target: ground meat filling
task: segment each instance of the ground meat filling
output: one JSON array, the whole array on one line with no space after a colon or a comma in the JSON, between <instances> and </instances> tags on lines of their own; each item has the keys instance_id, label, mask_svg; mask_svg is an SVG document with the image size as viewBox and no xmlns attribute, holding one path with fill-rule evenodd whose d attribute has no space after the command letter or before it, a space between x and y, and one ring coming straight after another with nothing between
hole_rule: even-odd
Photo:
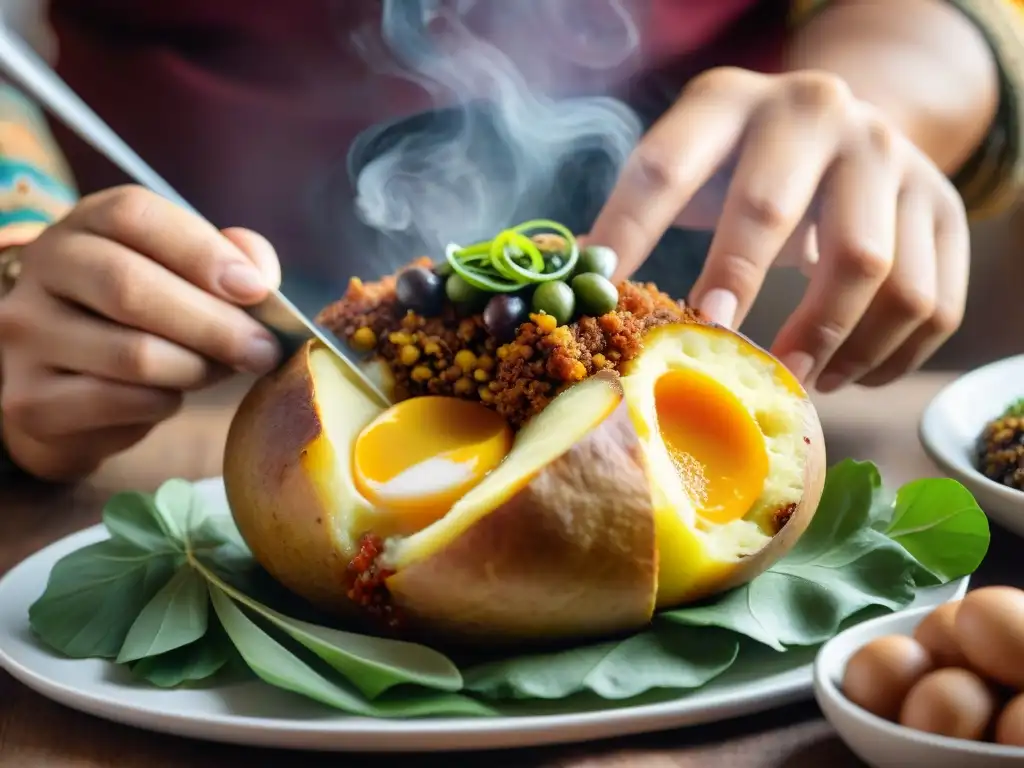
<instances>
[{"instance_id":1,"label":"ground meat filling","mask_svg":"<svg viewBox=\"0 0 1024 768\"><path fill-rule=\"evenodd\" d=\"M395 296L395 276L370 284L354 279L342 299L321 312L317 320L357 352L372 352L387 364L395 379L395 400L424 395L451 395L482 402L496 409L515 429L537 414L563 389L603 369L617 369L641 351L643 334L652 328L677 322L702 322L695 312L657 289L653 284L621 283L617 309L599 317L584 316L572 324L558 326L550 315L534 315L521 325L514 339L504 345L487 332L481 314L460 317L453 306L446 305L439 317L425 317L401 310ZM430 267L430 260L422 257L408 266Z\"/></svg>"},{"instance_id":2,"label":"ground meat filling","mask_svg":"<svg viewBox=\"0 0 1024 768\"><path fill-rule=\"evenodd\" d=\"M380 567L379 559L383 551L383 540L378 536L366 533L361 540L359 550L350 562L347 569L348 581L347 597L363 609L368 615L388 629L397 630L403 626L402 616L391 602L386 581L395 571Z\"/></svg>"},{"instance_id":3,"label":"ground meat filling","mask_svg":"<svg viewBox=\"0 0 1024 768\"><path fill-rule=\"evenodd\" d=\"M1024 491L1024 417L1009 415L995 420L987 425L979 438L976 453L977 466L984 475L994 481L1017 490Z\"/></svg>"},{"instance_id":4,"label":"ground meat filling","mask_svg":"<svg viewBox=\"0 0 1024 768\"><path fill-rule=\"evenodd\" d=\"M791 503L774 512L772 517L774 532L777 535L788 523L797 509L797 504Z\"/></svg>"}]
</instances>

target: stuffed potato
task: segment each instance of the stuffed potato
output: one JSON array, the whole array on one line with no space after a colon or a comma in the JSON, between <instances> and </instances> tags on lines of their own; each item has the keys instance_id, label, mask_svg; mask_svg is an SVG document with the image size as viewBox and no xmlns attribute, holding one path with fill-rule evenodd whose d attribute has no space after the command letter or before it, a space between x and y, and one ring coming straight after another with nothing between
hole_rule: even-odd
<instances>
[{"instance_id":1,"label":"stuffed potato","mask_svg":"<svg viewBox=\"0 0 1024 768\"><path fill-rule=\"evenodd\" d=\"M599 296L578 296L576 308L528 306L538 283L599 285L598 280L538 280L516 293L452 291L431 295L402 290L403 273L368 287L355 281L347 296L321 318L351 345L369 353L366 367L397 403L382 402L345 362L312 340L279 370L258 381L241 404L230 429L223 468L230 506L240 531L263 568L293 592L323 609L386 626L408 636L493 644L593 638L641 629L656 611L701 599L747 582L783 556L804 532L818 505L825 474L824 443L816 413L804 390L776 359L739 334L707 323L651 286L623 283L603 308ZM545 260L519 263L579 277L582 260L571 237L534 237ZM440 270L435 283L419 274L415 283L430 290L453 281ZM503 300L505 328L493 324L495 296ZM596 273L607 270L607 260L591 259Z\"/></svg>"}]
</instances>

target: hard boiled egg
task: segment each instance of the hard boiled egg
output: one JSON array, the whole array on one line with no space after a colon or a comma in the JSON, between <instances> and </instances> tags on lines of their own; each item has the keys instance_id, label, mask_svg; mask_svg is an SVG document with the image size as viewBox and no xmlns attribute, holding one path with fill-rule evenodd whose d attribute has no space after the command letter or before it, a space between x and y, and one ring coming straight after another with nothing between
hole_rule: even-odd
<instances>
[{"instance_id":1,"label":"hard boiled egg","mask_svg":"<svg viewBox=\"0 0 1024 768\"><path fill-rule=\"evenodd\" d=\"M913 635L929 652L937 667L970 667L956 637L955 622L960 601L954 601L941 605L932 611L916 628Z\"/></svg>"},{"instance_id":2,"label":"hard boiled egg","mask_svg":"<svg viewBox=\"0 0 1024 768\"><path fill-rule=\"evenodd\" d=\"M867 644L852 656L847 664L842 684L843 693L849 700L875 715L891 721L896 721L908 691L925 675L934 669L934 663L927 651L919 642L908 636L894 635L879 638Z\"/></svg>"},{"instance_id":3,"label":"hard boiled egg","mask_svg":"<svg viewBox=\"0 0 1024 768\"><path fill-rule=\"evenodd\" d=\"M907 695L900 712L899 723L903 726L938 735L969 740L979 740L983 737L996 711L997 699L991 688L980 676L966 669L954 668L943 668L929 673L920 679L911 689Z\"/></svg>"},{"instance_id":4,"label":"hard boiled egg","mask_svg":"<svg viewBox=\"0 0 1024 768\"><path fill-rule=\"evenodd\" d=\"M956 639L972 668L995 681L1019 691L1024 689L1024 591L1009 587L986 587L968 593L963 599L957 613L954 627Z\"/></svg>"},{"instance_id":5,"label":"hard boiled egg","mask_svg":"<svg viewBox=\"0 0 1024 768\"><path fill-rule=\"evenodd\" d=\"M356 440L353 459L354 479L359 492L374 506L407 517L411 531L421 529L443 517L455 502L476 485L505 458L512 446L513 432L507 422L494 411L479 403L450 397L428 396L405 400L386 410L364 428Z\"/></svg>"}]
</instances>

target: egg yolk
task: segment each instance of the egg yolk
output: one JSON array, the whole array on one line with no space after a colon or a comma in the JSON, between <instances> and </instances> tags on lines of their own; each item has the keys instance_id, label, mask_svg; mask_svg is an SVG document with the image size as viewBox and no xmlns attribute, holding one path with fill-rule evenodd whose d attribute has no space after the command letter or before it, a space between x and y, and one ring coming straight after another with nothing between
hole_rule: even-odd
<instances>
[{"instance_id":1,"label":"egg yolk","mask_svg":"<svg viewBox=\"0 0 1024 768\"><path fill-rule=\"evenodd\" d=\"M712 524L723 524L742 518L761 494L768 471L768 456L760 428L739 399L727 388L709 376L692 370L674 370L660 376L655 386L655 396L660 432L675 466L701 517Z\"/></svg>"},{"instance_id":2,"label":"egg yolk","mask_svg":"<svg viewBox=\"0 0 1024 768\"><path fill-rule=\"evenodd\" d=\"M391 510L407 518L409 525L403 527L411 532L421 529L443 517L455 502L501 462L511 448L513 437L511 428L503 418L480 403L442 396L425 396L410 399L392 406L366 427L357 438L353 458L355 483L359 491L374 506Z\"/></svg>"}]
</instances>

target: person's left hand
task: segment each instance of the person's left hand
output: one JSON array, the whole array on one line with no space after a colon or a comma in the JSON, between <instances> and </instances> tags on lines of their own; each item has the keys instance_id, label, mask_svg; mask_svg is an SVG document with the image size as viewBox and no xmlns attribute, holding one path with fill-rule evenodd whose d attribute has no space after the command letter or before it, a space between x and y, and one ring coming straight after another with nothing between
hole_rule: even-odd
<instances>
[{"instance_id":1,"label":"person's left hand","mask_svg":"<svg viewBox=\"0 0 1024 768\"><path fill-rule=\"evenodd\" d=\"M700 74L637 147L586 240L615 248L621 261L615 279L625 279L641 265L669 226L716 228L705 265L688 301L720 324L737 327L749 311L771 265L801 266L811 278L805 295L776 338L772 350L806 386L829 392L851 382L878 386L920 366L958 327L964 314L969 268L969 233L961 196L940 170L873 106L857 100L840 78L820 71L767 75L725 67Z\"/></svg>"}]
</instances>

